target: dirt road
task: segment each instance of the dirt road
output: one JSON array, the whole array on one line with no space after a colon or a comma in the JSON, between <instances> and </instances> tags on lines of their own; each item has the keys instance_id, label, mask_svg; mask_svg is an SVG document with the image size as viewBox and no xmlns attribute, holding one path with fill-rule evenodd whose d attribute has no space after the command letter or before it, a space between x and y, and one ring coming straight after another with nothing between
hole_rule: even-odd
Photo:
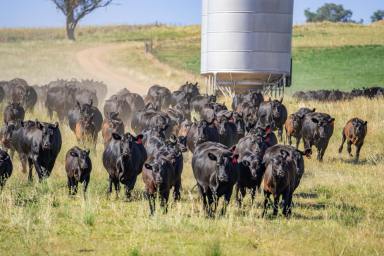
<instances>
[{"instance_id":1,"label":"dirt road","mask_svg":"<svg viewBox=\"0 0 384 256\"><path fill-rule=\"evenodd\" d=\"M86 49L78 52L76 56L77 60L82 68L93 77L99 80L103 81L108 84L109 90L108 94L110 95L125 87L129 89L130 91L142 94L148 89L148 85L144 84L140 80L133 77L128 68L120 67L117 69L109 65L107 60L109 53L117 51L122 50L127 47L126 43L122 44L112 44L104 45Z\"/></svg>"}]
</instances>

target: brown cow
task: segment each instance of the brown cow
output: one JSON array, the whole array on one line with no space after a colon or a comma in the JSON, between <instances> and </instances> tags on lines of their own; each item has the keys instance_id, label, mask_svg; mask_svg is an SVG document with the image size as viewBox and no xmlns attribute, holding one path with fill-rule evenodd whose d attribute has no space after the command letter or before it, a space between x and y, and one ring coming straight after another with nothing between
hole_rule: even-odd
<instances>
[{"instance_id":1,"label":"brown cow","mask_svg":"<svg viewBox=\"0 0 384 256\"><path fill-rule=\"evenodd\" d=\"M298 148L300 143L301 137L301 128L302 120L299 116L295 114L292 114L288 116L288 118L285 123L286 139L288 140L288 144L291 145L292 145L292 137L295 137L296 139L296 148Z\"/></svg>"},{"instance_id":2,"label":"brown cow","mask_svg":"<svg viewBox=\"0 0 384 256\"><path fill-rule=\"evenodd\" d=\"M107 115L109 115L107 119L105 119L102 125L102 132L103 142L106 147L112 138L112 133L116 133L120 135L123 135L125 129L123 121L118 117L119 113L113 112L112 112Z\"/></svg>"},{"instance_id":3,"label":"brown cow","mask_svg":"<svg viewBox=\"0 0 384 256\"><path fill-rule=\"evenodd\" d=\"M94 144L94 148L96 148L97 136L97 132L95 128L95 125L93 121L94 114L89 114L91 115L83 116L81 117L76 124L75 129L75 133L76 139L84 144L87 142L91 142Z\"/></svg>"},{"instance_id":4,"label":"brown cow","mask_svg":"<svg viewBox=\"0 0 384 256\"><path fill-rule=\"evenodd\" d=\"M365 137L367 133L367 121L363 121L363 120L358 118L354 118L350 120L349 120L345 126L342 133L342 142L339 149L339 153L341 153L343 149L343 145L347 139L347 150L349 154L351 157L353 156L351 152L352 151L351 147L352 143L356 148L356 152L355 161L358 162L361 148L363 146Z\"/></svg>"}]
</instances>

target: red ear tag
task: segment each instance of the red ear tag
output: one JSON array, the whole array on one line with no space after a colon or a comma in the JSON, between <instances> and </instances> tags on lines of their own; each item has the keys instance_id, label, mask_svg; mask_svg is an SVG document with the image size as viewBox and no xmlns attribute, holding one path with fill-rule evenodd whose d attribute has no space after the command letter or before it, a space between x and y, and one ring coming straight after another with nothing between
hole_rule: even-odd
<instances>
[{"instance_id":1,"label":"red ear tag","mask_svg":"<svg viewBox=\"0 0 384 256\"><path fill-rule=\"evenodd\" d=\"M238 164L238 155L237 155L233 157L232 160L232 164L235 164L233 165Z\"/></svg>"},{"instance_id":2,"label":"red ear tag","mask_svg":"<svg viewBox=\"0 0 384 256\"><path fill-rule=\"evenodd\" d=\"M269 134L271 133L271 128L269 126L266 130L266 133Z\"/></svg>"},{"instance_id":3,"label":"red ear tag","mask_svg":"<svg viewBox=\"0 0 384 256\"><path fill-rule=\"evenodd\" d=\"M142 144L142 138L141 137L137 139L137 144Z\"/></svg>"}]
</instances>

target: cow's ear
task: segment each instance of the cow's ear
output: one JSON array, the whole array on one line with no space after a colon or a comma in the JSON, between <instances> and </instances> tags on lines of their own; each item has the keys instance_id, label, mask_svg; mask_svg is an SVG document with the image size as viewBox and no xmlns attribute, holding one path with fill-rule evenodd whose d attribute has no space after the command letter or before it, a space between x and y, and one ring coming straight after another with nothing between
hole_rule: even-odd
<instances>
[{"instance_id":1,"label":"cow's ear","mask_svg":"<svg viewBox=\"0 0 384 256\"><path fill-rule=\"evenodd\" d=\"M212 153L208 153L208 155L209 159L213 161L217 161L218 160L217 156Z\"/></svg>"},{"instance_id":2,"label":"cow's ear","mask_svg":"<svg viewBox=\"0 0 384 256\"><path fill-rule=\"evenodd\" d=\"M81 105L79 101L76 101L76 104L79 109L81 109Z\"/></svg>"},{"instance_id":3,"label":"cow's ear","mask_svg":"<svg viewBox=\"0 0 384 256\"><path fill-rule=\"evenodd\" d=\"M319 120L315 118L310 119L313 120L311 121L317 124L319 124Z\"/></svg>"},{"instance_id":4,"label":"cow's ear","mask_svg":"<svg viewBox=\"0 0 384 256\"><path fill-rule=\"evenodd\" d=\"M90 153L90 149L85 149L84 152L85 152L88 157Z\"/></svg>"},{"instance_id":5,"label":"cow's ear","mask_svg":"<svg viewBox=\"0 0 384 256\"><path fill-rule=\"evenodd\" d=\"M112 135L113 139L117 140L121 140L122 138L119 134L115 133L112 133Z\"/></svg>"},{"instance_id":6,"label":"cow's ear","mask_svg":"<svg viewBox=\"0 0 384 256\"><path fill-rule=\"evenodd\" d=\"M198 122L196 118L197 117L193 117L193 122L196 123Z\"/></svg>"},{"instance_id":7,"label":"cow's ear","mask_svg":"<svg viewBox=\"0 0 384 256\"><path fill-rule=\"evenodd\" d=\"M335 119L336 118L331 118L329 121L329 123L334 123Z\"/></svg>"},{"instance_id":8,"label":"cow's ear","mask_svg":"<svg viewBox=\"0 0 384 256\"><path fill-rule=\"evenodd\" d=\"M78 153L74 151L70 151L70 155L73 157L79 157Z\"/></svg>"},{"instance_id":9,"label":"cow's ear","mask_svg":"<svg viewBox=\"0 0 384 256\"><path fill-rule=\"evenodd\" d=\"M57 122L56 121L53 127L56 128L58 128L59 127L59 123Z\"/></svg>"},{"instance_id":10,"label":"cow's ear","mask_svg":"<svg viewBox=\"0 0 384 256\"><path fill-rule=\"evenodd\" d=\"M145 163L145 168L151 170L152 170L152 165L151 165L147 163Z\"/></svg>"},{"instance_id":11,"label":"cow's ear","mask_svg":"<svg viewBox=\"0 0 384 256\"><path fill-rule=\"evenodd\" d=\"M314 108L313 107L312 112L316 112L316 108Z\"/></svg>"},{"instance_id":12,"label":"cow's ear","mask_svg":"<svg viewBox=\"0 0 384 256\"><path fill-rule=\"evenodd\" d=\"M368 122L366 120L364 123L365 127L366 126Z\"/></svg>"},{"instance_id":13,"label":"cow's ear","mask_svg":"<svg viewBox=\"0 0 384 256\"><path fill-rule=\"evenodd\" d=\"M93 104L93 99L90 99L90 104L89 104L92 108Z\"/></svg>"},{"instance_id":14,"label":"cow's ear","mask_svg":"<svg viewBox=\"0 0 384 256\"><path fill-rule=\"evenodd\" d=\"M241 162L244 166L249 167L250 166L250 162L246 160L242 160L242 162Z\"/></svg>"},{"instance_id":15,"label":"cow's ear","mask_svg":"<svg viewBox=\"0 0 384 256\"><path fill-rule=\"evenodd\" d=\"M284 97L280 97L282 98L278 101L281 103L283 102Z\"/></svg>"}]
</instances>

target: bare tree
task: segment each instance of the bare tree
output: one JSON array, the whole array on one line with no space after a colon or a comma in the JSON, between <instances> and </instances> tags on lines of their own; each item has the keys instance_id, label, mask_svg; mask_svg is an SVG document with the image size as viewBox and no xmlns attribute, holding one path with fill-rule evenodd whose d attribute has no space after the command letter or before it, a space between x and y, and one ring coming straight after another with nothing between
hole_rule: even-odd
<instances>
[{"instance_id":1,"label":"bare tree","mask_svg":"<svg viewBox=\"0 0 384 256\"><path fill-rule=\"evenodd\" d=\"M90 13L99 8L105 7L112 3L113 0L51 0L56 6L66 17L66 26L67 38L74 41L75 39L75 30L77 25L80 20Z\"/></svg>"}]
</instances>

